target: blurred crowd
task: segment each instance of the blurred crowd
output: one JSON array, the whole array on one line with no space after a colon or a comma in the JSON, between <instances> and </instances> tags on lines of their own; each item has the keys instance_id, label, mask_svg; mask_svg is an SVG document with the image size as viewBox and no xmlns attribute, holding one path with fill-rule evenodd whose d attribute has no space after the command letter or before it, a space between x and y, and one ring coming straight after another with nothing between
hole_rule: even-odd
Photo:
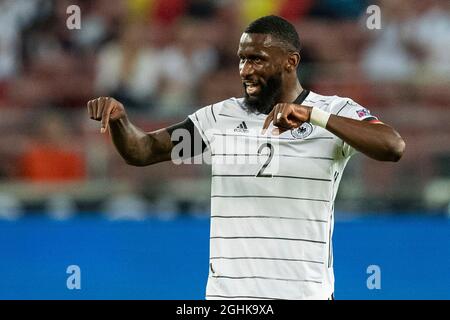
<instances>
[{"instance_id":1,"label":"blurred crowd","mask_svg":"<svg viewBox=\"0 0 450 320\"><path fill-rule=\"evenodd\" d=\"M442 208L449 201L450 157L450 54L450 2L446 0L382 0L376 1L354 0L21 0L0 0L0 155L3 160L0 166L0 215L2 203L7 207L13 195L30 207L52 194L62 203L70 197L78 199L78 207L96 208L93 202L111 208L123 208L120 203L111 204L110 199L132 205L140 213L150 208L170 212L175 209L197 211L206 210L208 198L208 168L191 166L182 168L164 164L145 169L127 168L115 152L107 137L99 133L99 125L87 119L85 107L87 101L98 96L112 96L124 103L134 122L145 129L152 130L181 120L198 108L234 96L241 96L242 86L239 79L236 52L240 35L247 24L260 16L271 14L281 15L296 25L302 43L300 79L303 86L319 93L351 97L400 131L407 143L406 158L396 165L384 164L362 158L350 165L342 186L341 206L349 210L418 210ZM368 28L367 20L373 13L365 11L372 4L380 6L380 29ZM69 29L67 23L73 12L66 9L72 5L80 6L81 29ZM197 184L192 189L192 181L205 181ZM434 183L442 183L438 189Z\"/></svg>"}]
</instances>

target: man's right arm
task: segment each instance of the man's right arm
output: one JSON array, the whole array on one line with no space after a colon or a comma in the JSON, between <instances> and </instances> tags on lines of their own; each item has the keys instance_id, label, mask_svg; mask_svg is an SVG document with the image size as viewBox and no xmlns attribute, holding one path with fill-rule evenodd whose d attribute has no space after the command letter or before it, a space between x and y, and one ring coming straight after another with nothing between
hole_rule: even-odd
<instances>
[{"instance_id":1,"label":"man's right arm","mask_svg":"<svg viewBox=\"0 0 450 320\"><path fill-rule=\"evenodd\" d=\"M112 98L106 97L102 97L97 99L89 101L87 105L90 118L94 120L101 121L101 132L104 133L109 128L112 140L117 150L127 164L135 166L145 166L160 162L171 160L172 152L173 147L183 140L171 142L171 134L178 129L184 129L186 133L191 135L190 141L195 141L193 137L200 135L190 119L170 127L147 133L133 125L129 120L126 114L124 106L118 101ZM200 153L194 147L194 143L191 143L191 152L188 154L194 156ZM201 153L205 150L206 146L204 142L200 139L202 143Z\"/></svg>"},{"instance_id":2,"label":"man's right arm","mask_svg":"<svg viewBox=\"0 0 450 320\"><path fill-rule=\"evenodd\" d=\"M102 97L97 99L89 101L87 104L88 112L91 119L101 121L101 132L104 133L109 128L112 140L117 150L126 162L128 164L136 166L144 166L164 161L170 160L173 146L170 135L166 129L163 129L148 133L144 132L132 124L127 117L124 106L118 101L112 98L106 97Z\"/></svg>"}]
</instances>

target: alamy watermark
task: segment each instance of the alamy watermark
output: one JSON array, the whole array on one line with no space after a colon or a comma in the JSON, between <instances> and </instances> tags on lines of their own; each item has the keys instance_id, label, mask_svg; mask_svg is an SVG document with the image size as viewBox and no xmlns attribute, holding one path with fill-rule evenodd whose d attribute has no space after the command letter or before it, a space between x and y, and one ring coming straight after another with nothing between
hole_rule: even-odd
<instances>
[{"instance_id":1,"label":"alamy watermark","mask_svg":"<svg viewBox=\"0 0 450 320\"><path fill-rule=\"evenodd\" d=\"M72 290L80 290L81 288L81 270L79 266L77 265L69 265L66 270L66 273L70 275L69 276L66 281L66 285L67 289Z\"/></svg>"},{"instance_id":2,"label":"alamy watermark","mask_svg":"<svg viewBox=\"0 0 450 320\"><path fill-rule=\"evenodd\" d=\"M366 283L367 287L370 291L375 289L380 290L381 288L381 268L377 265L369 265L367 268L366 272L369 276L367 279Z\"/></svg>"},{"instance_id":3,"label":"alamy watermark","mask_svg":"<svg viewBox=\"0 0 450 320\"><path fill-rule=\"evenodd\" d=\"M381 29L381 10L379 6L377 5L371 5L366 9L366 13L369 15L366 21L366 27L370 30L377 30Z\"/></svg>"},{"instance_id":4,"label":"alamy watermark","mask_svg":"<svg viewBox=\"0 0 450 320\"><path fill-rule=\"evenodd\" d=\"M67 7L66 12L68 16L67 20L66 21L66 25L69 30L80 30L81 28L81 10L79 6L75 5L71 5Z\"/></svg>"}]
</instances>

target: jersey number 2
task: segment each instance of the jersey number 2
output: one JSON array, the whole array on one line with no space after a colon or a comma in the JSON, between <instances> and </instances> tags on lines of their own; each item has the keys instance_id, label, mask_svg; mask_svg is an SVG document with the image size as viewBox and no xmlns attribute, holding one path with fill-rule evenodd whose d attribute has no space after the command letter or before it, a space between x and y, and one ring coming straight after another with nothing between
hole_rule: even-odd
<instances>
[{"instance_id":1,"label":"jersey number 2","mask_svg":"<svg viewBox=\"0 0 450 320\"><path fill-rule=\"evenodd\" d=\"M273 175L271 174L264 173L265 170L270 163L273 157L274 153L274 148L272 144L268 143L265 143L261 145L258 150L258 154L261 155L263 150L267 148L268 148L270 152L267 159L261 168L256 176L257 177L273 177Z\"/></svg>"}]
</instances>

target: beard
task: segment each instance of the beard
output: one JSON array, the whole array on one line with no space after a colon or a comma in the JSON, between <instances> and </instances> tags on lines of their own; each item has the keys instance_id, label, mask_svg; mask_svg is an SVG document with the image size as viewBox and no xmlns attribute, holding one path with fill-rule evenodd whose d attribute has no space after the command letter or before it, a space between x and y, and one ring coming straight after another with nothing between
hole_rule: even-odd
<instances>
[{"instance_id":1,"label":"beard","mask_svg":"<svg viewBox=\"0 0 450 320\"><path fill-rule=\"evenodd\" d=\"M260 87L260 91L257 95L253 96L248 95L245 84L244 85L244 103L246 107L249 112L256 113L269 114L275 105L280 101L282 84L281 73L279 73L270 77L265 84L259 83Z\"/></svg>"}]
</instances>

